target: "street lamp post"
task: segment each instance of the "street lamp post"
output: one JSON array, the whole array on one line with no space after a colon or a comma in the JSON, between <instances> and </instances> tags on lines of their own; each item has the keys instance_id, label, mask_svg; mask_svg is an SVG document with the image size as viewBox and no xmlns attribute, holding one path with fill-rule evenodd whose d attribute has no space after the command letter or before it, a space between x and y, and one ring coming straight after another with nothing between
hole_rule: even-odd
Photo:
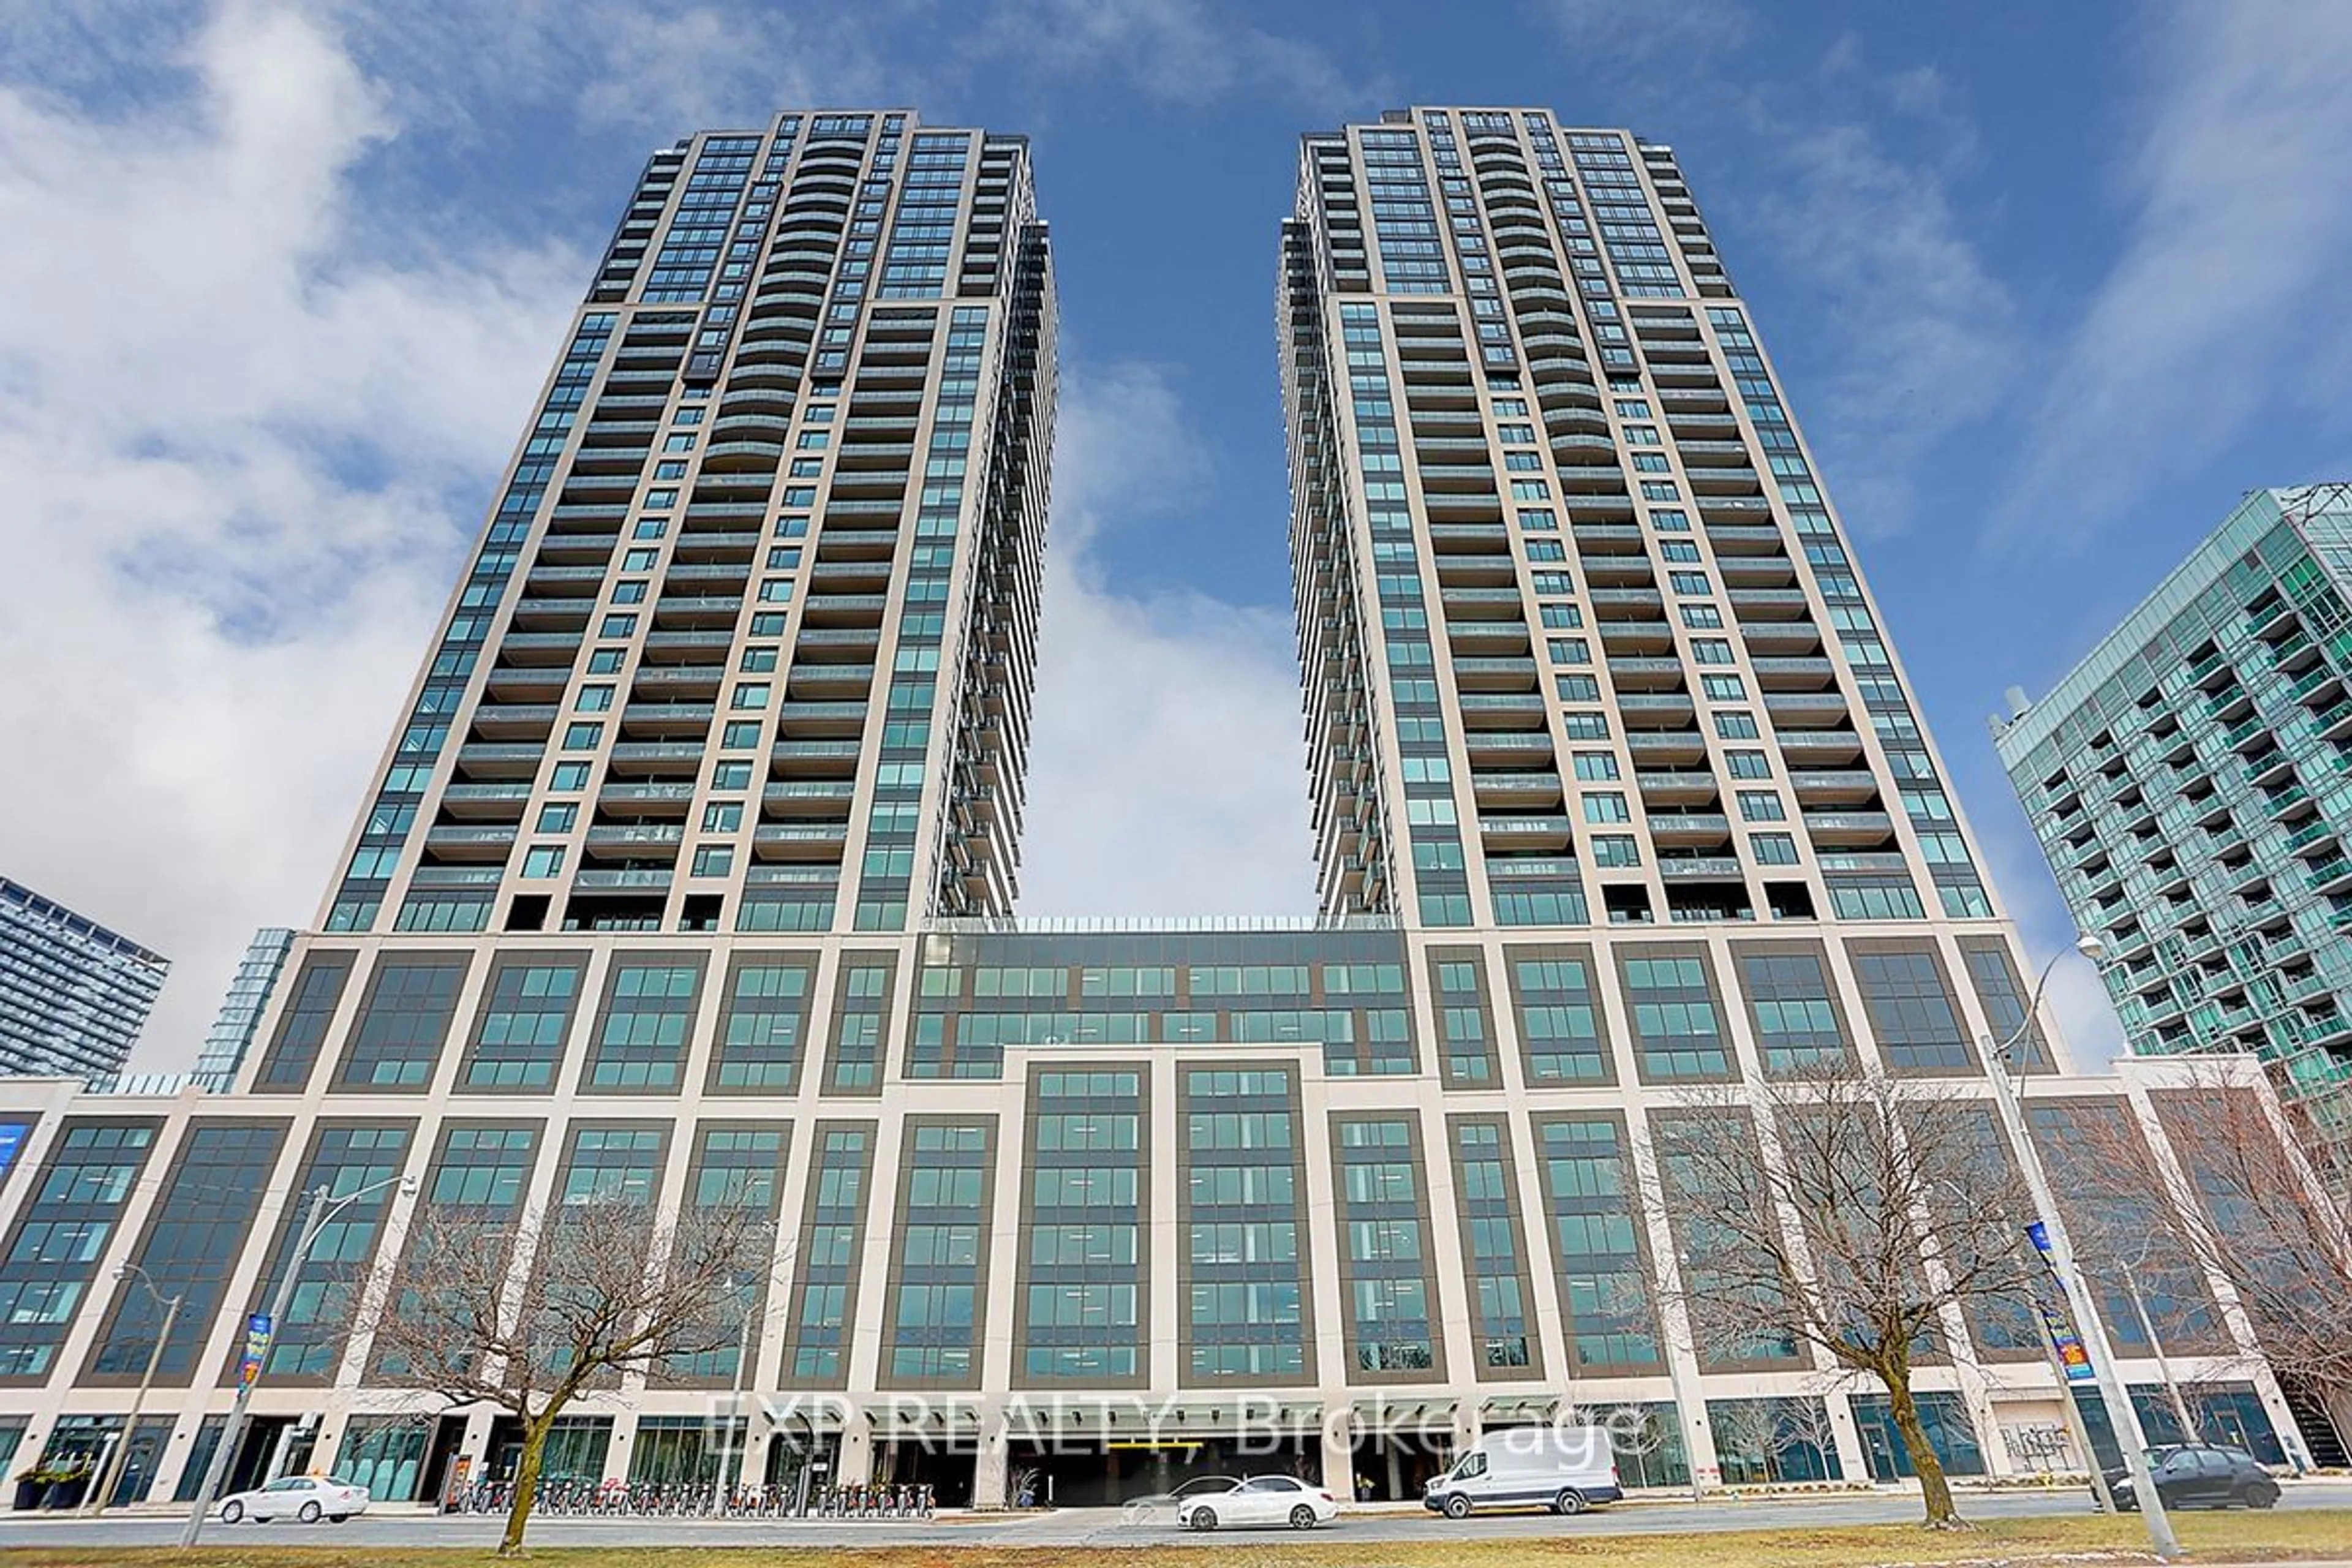
<instances>
[{"instance_id":1,"label":"street lamp post","mask_svg":"<svg viewBox=\"0 0 2352 1568\"><path fill-rule=\"evenodd\" d=\"M2182 1390L2176 1378L2165 1347L2147 1307L2134 1265L2126 1260L2122 1265L2125 1281L2139 1327L2158 1365L2159 1375L2166 1388L2184 1442L2194 1443L2200 1440L2199 1424L2193 1421Z\"/></svg>"},{"instance_id":2,"label":"street lamp post","mask_svg":"<svg viewBox=\"0 0 2352 1568\"><path fill-rule=\"evenodd\" d=\"M2020 1106L2020 1089L2009 1077L2008 1058L2032 1030L2043 992L2063 953L2046 964L2026 1003L2021 1022L2009 1038L1996 1046L1987 1037L1984 1065L2000 1121L2028 1186L2047 1244L2046 1252L2090 1358L2103 1403L2120 1446L2151 1543L2160 1559L2179 1557L2181 1550L2147 1464L2145 1435L2120 1380L2113 1351L2090 1288L2078 1270L2072 1244ZM2095 963L2105 949L2098 938L2086 934L2078 941L2077 950ZM2072 1389L2062 1384L2061 1397L2072 1400ZM2085 1456L2095 1468L2096 1455Z\"/></svg>"},{"instance_id":3,"label":"street lamp post","mask_svg":"<svg viewBox=\"0 0 2352 1568\"><path fill-rule=\"evenodd\" d=\"M272 1338L282 1330L300 1269L319 1235L332 1219L356 1201L396 1184L403 1196L413 1194L418 1186L415 1177L394 1176L363 1186L331 1202L331 1189L323 1184L312 1190L305 1217L271 1302L268 1332ZM252 1379L242 1379L221 1437L212 1454L181 1534L180 1544L184 1549L196 1544L212 1498L221 1483L240 1438L251 1395L260 1373L257 1367Z\"/></svg>"},{"instance_id":4,"label":"street lamp post","mask_svg":"<svg viewBox=\"0 0 2352 1568\"><path fill-rule=\"evenodd\" d=\"M137 1264L125 1262L116 1269L117 1279L135 1279L164 1310L163 1321L146 1362L121 1437L100 1471L89 1512L94 1516L103 1513L112 1489L127 1459L145 1398L184 1299L184 1293L163 1297L146 1270Z\"/></svg>"}]
</instances>

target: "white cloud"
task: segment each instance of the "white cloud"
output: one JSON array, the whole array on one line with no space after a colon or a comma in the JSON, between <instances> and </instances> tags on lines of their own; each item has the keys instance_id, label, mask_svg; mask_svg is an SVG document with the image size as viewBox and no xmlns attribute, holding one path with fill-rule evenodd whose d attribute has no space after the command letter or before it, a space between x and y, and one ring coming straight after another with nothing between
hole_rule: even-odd
<instances>
[{"instance_id":1,"label":"white cloud","mask_svg":"<svg viewBox=\"0 0 2352 1568\"><path fill-rule=\"evenodd\" d=\"M1927 454L1952 434L2000 407L2010 395L2022 358L2012 301L1979 252L1952 205L1944 162L1925 163L1895 155L1877 129L1857 121L1792 126L1783 121L1769 133L1783 172L1777 201L1749 204L1751 218L1776 247L1776 260L1833 325L1829 375L1804 417L1849 525L1864 533L1894 531L1904 524L1913 505L1912 484ZM1916 78L1895 78L1906 99L1920 91Z\"/></svg>"},{"instance_id":2,"label":"white cloud","mask_svg":"<svg viewBox=\"0 0 2352 1568\"><path fill-rule=\"evenodd\" d=\"M394 100L444 123L490 113L485 134L499 137L517 104L558 105L591 127L614 126L642 132L659 146L698 129L759 125L787 106L913 100L918 86L903 70L887 81L878 45L919 10L907 0L871 0L864 7L824 10L702 0L651 7L630 0L512 0L494 6L438 0L388 6L371 0L336 0L357 55L383 77Z\"/></svg>"},{"instance_id":3,"label":"white cloud","mask_svg":"<svg viewBox=\"0 0 2352 1568\"><path fill-rule=\"evenodd\" d=\"M1164 375L1148 367L1122 366L1105 373L1063 374L1020 907L1024 915L1310 913L1315 904L1298 679L1288 609L1230 605L1196 595L1126 595L1107 585L1092 557L1106 530L1183 524L1186 485L1211 459L1183 423L1178 400Z\"/></svg>"},{"instance_id":4,"label":"white cloud","mask_svg":"<svg viewBox=\"0 0 2352 1568\"><path fill-rule=\"evenodd\" d=\"M1058 75L1117 74L1152 100L1195 108L1244 93L1297 103L1322 115L1363 111L1380 90L1376 85L1354 82L1328 51L1311 41L1258 27L1234 10L1200 0L1005 0L988 12L983 32L994 49L1029 68Z\"/></svg>"},{"instance_id":5,"label":"white cloud","mask_svg":"<svg viewBox=\"0 0 2352 1568\"><path fill-rule=\"evenodd\" d=\"M1577 51L1640 61L1668 55L1685 66L1693 58L1724 53L1746 44L1753 35L1757 18L1747 0L1654 0L1651 4L1630 5L1616 0L1532 0L1531 14L1550 26Z\"/></svg>"},{"instance_id":6,"label":"white cloud","mask_svg":"<svg viewBox=\"0 0 2352 1568\"><path fill-rule=\"evenodd\" d=\"M1872 58L1859 33L1838 36L1811 74L1759 74L1755 59L1795 46L1769 34L1786 20L1740 0L1689 0L1634 8L1603 0L1531 0L1530 12L1551 27L1577 69L1606 68L1619 123L1638 112L1673 142L1737 288L1769 280L1773 303L1760 313L1766 345L1803 384L1797 410L1847 523L1863 534L1899 531L1916 505L1916 475L1938 448L2011 399L2025 354L2014 304L1958 209L1954 194L1975 157L1979 137L1941 72L1929 64L1891 68ZM1771 330L1803 310L1817 328L1801 344Z\"/></svg>"},{"instance_id":7,"label":"white cloud","mask_svg":"<svg viewBox=\"0 0 2352 1568\"><path fill-rule=\"evenodd\" d=\"M170 87L114 117L54 100L18 78L0 86L0 197L12 239L1 251L0 390L0 465L12 478L0 516L10 595L1 632L0 868L175 960L140 1065L186 1066L254 927L309 922L498 462L559 335L584 258L559 252L466 249L413 233L398 268L354 242L353 174L394 125L378 91L329 32L290 7L235 5L142 68Z\"/></svg>"},{"instance_id":8,"label":"white cloud","mask_svg":"<svg viewBox=\"0 0 2352 1568\"><path fill-rule=\"evenodd\" d=\"M2343 436L2340 371L2352 342L2337 306L2338 279L2352 251L2352 184L2345 180L2344 150L2352 144L2352 96L2343 86L2352 64L2352 8L2275 0L2243 0L2229 5L2182 4L2144 30L2159 52L2147 90L2145 128L2127 136L2130 214L2119 256L2063 350L1996 536L2015 549L2082 542L2168 484L2189 477L2270 412L2316 413ZM2326 477L2323 475L2244 475L2242 486Z\"/></svg>"}]
</instances>

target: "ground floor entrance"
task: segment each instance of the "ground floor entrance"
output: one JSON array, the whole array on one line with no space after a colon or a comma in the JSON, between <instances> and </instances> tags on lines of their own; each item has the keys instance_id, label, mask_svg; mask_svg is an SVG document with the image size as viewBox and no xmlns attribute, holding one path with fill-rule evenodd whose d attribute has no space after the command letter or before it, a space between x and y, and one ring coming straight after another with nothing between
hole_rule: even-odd
<instances>
[{"instance_id":1,"label":"ground floor entrance","mask_svg":"<svg viewBox=\"0 0 2352 1568\"><path fill-rule=\"evenodd\" d=\"M1417 1501L1423 1494L1428 1481L1445 1472L1452 1461L1451 1445L1433 1434L1408 1431L1398 1433L1366 1432L1357 1436L1349 1481L1352 1497L1359 1501Z\"/></svg>"},{"instance_id":2,"label":"ground floor entrance","mask_svg":"<svg viewBox=\"0 0 2352 1568\"><path fill-rule=\"evenodd\" d=\"M1241 1479L1276 1472L1322 1486L1320 1442L1309 1437L1199 1437L1086 1440L1062 1436L1010 1443L1007 1505L1020 1506L1025 1490L1033 1506L1113 1506L1142 1498L1172 1493L1189 1480L1217 1476Z\"/></svg>"},{"instance_id":3,"label":"ground floor entrance","mask_svg":"<svg viewBox=\"0 0 2352 1568\"><path fill-rule=\"evenodd\" d=\"M970 1436L895 1439L876 1442L872 1482L879 1486L930 1486L936 1508L967 1508L973 1505L977 1445Z\"/></svg>"}]
</instances>

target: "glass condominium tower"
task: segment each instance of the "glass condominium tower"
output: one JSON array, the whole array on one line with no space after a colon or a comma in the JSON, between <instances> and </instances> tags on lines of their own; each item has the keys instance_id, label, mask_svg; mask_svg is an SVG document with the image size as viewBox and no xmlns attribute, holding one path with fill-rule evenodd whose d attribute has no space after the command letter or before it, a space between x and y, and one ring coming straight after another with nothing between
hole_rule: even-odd
<instances>
[{"instance_id":1,"label":"glass condominium tower","mask_svg":"<svg viewBox=\"0 0 2352 1568\"><path fill-rule=\"evenodd\" d=\"M647 163L554 369L360 818L322 922L329 931L899 931L912 916L1007 913L1013 899L1055 390L1052 273L1024 138L923 127L913 112L782 115L762 131L691 136Z\"/></svg>"},{"instance_id":2,"label":"glass condominium tower","mask_svg":"<svg viewBox=\"0 0 2352 1568\"><path fill-rule=\"evenodd\" d=\"M1281 318L1294 494L1293 559L1325 910L1392 911L1424 927L1798 925L1812 930L1965 933L1968 971L2006 993L2011 934L1995 909L1930 742L1793 418L1670 150L1618 131L1570 129L1541 111L1421 109L1303 142L1295 217L1285 226Z\"/></svg>"}]
</instances>

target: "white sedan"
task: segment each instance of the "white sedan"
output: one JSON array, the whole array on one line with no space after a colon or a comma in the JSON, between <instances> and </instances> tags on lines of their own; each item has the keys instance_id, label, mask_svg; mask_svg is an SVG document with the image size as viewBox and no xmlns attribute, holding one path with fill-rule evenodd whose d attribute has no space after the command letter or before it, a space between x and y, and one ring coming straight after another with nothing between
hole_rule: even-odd
<instances>
[{"instance_id":1,"label":"white sedan","mask_svg":"<svg viewBox=\"0 0 2352 1568\"><path fill-rule=\"evenodd\" d=\"M1181 1501L1178 1522L1193 1531L1213 1531L1222 1526L1285 1525L1305 1531L1335 1519L1339 1506L1330 1493L1285 1474L1254 1477L1230 1491Z\"/></svg>"},{"instance_id":2,"label":"white sedan","mask_svg":"<svg viewBox=\"0 0 2352 1568\"><path fill-rule=\"evenodd\" d=\"M257 1489L230 1495L220 1501L216 1511L224 1524L235 1524L247 1519L258 1522L290 1517L305 1523L314 1523L324 1518L339 1523L365 1510L371 1496L367 1489L337 1478L303 1475L279 1478Z\"/></svg>"}]
</instances>

